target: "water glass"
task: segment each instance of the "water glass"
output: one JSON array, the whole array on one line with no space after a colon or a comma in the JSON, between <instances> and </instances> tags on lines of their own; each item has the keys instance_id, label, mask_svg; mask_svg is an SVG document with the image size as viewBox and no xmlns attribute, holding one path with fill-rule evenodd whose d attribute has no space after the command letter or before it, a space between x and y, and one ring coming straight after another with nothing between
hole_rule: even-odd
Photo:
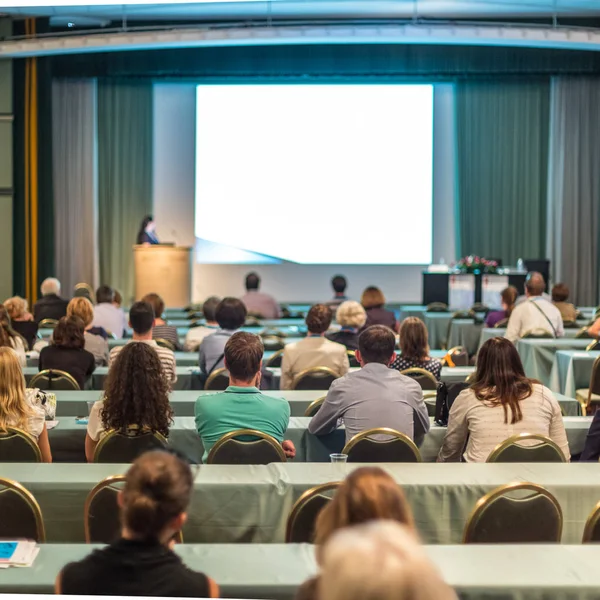
<instances>
[{"instance_id":1,"label":"water glass","mask_svg":"<svg viewBox=\"0 0 600 600\"><path fill-rule=\"evenodd\" d=\"M348 454L335 453L334 454L330 454L331 463L346 463L348 458Z\"/></svg>"}]
</instances>

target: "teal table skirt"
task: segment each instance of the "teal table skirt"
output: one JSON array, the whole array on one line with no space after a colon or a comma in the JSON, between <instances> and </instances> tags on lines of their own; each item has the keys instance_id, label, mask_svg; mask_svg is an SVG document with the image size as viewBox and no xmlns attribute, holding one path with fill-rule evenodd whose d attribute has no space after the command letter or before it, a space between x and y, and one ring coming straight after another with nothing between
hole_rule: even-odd
<instances>
[{"instance_id":1,"label":"teal table skirt","mask_svg":"<svg viewBox=\"0 0 600 600\"><path fill-rule=\"evenodd\" d=\"M600 587L600 574L597 568L597 548L591 545L439 545L425 547L425 551L446 582L453 587L462 600L597 600ZM185 544L175 546L175 551L189 568L205 573L219 585L222 598L292 600L301 584L317 573L317 565L313 546L306 544ZM55 577L67 562L82 560L98 545L74 544L44 544L41 548L33 566L25 569L11 568L3 571L0 580L0 594L53 594Z\"/></svg>"},{"instance_id":2,"label":"teal table skirt","mask_svg":"<svg viewBox=\"0 0 600 600\"><path fill-rule=\"evenodd\" d=\"M422 463L418 464L386 464L382 466L403 489L414 514L416 526L425 544L460 544L466 521L477 501L494 488L515 481L528 481L542 485L555 495L563 510L564 520L562 543L579 545L586 519L600 498L600 465L587 463L561 464L525 464L511 463L499 464ZM284 463L265 466L242 466L206 465L196 468L195 484L183 537L187 543L280 543L284 542L286 520L294 503L304 491L323 483L341 480L359 465L315 463ZM125 473L129 465L101 464L3 464L0 476L19 481L36 497L43 513L48 543L78 543L84 540L83 516L85 500L90 490L105 477ZM477 571L476 564L464 564L463 569ZM590 572L599 572L595 564L587 567ZM545 575L552 581L553 573L550 568ZM502 571L501 576L510 579L511 573ZM244 567L241 563L234 565L236 569ZM3 572L0 582L7 576Z\"/></svg>"},{"instance_id":3,"label":"teal table skirt","mask_svg":"<svg viewBox=\"0 0 600 600\"><path fill-rule=\"evenodd\" d=\"M556 351L552 367L550 387L554 391L575 398L577 389L588 388L594 362L600 355L599 351L586 352L574 350Z\"/></svg>"},{"instance_id":4,"label":"teal table skirt","mask_svg":"<svg viewBox=\"0 0 600 600\"><path fill-rule=\"evenodd\" d=\"M495 337L504 337L506 330L505 328L483 328L480 333L479 346L480 347L488 340ZM586 327L589 323L585 321L578 322L578 328L573 328L565 329L563 338L574 339L582 327ZM587 339L589 344L591 340Z\"/></svg>"}]
</instances>

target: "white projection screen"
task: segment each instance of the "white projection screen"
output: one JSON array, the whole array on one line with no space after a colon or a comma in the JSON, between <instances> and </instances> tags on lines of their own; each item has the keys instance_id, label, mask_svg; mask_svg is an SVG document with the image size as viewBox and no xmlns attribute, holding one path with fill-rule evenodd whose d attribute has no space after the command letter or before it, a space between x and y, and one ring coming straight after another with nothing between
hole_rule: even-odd
<instances>
[{"instance_id":1,"label":"white projection screen","mask_svg":"<svg viewBox=\"0 0 600 600\"><path fill-rule=\"evenodd\" d=\"M373 85L266 85L199 85L197 89L195 234L197 239L196 258L199 263L223 263L374 264L426 265L432 262L433 126L433 86L397 84Z\"/></svg>"}]
</instances>

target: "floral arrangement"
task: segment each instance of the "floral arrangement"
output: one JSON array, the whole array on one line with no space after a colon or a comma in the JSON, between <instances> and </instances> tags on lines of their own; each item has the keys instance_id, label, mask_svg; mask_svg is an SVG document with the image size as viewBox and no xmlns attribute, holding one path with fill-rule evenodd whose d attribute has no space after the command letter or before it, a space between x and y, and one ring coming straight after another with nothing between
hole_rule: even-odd
<instances>
[{"instance_id":1,"label":"floral arrangement","mask_svg":"<svg viewBox=\"0 0 600 600\"><path fill-rule=\"evenodd\" d=\"M459 260L454 266L456 270L462 273L477 273L496 274L498 267L498 263L495 261L486 259L478 256L470 255Z\"/></svg>"}]
</instances>

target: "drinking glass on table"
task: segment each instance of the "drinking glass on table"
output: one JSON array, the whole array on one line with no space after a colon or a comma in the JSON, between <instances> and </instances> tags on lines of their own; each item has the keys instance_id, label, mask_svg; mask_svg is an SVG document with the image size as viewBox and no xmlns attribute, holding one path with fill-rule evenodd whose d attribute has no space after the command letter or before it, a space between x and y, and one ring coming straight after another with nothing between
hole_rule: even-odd
<instances>
[{"instance_id":1,"label":"drinking glass on table","mask_svg":"<svg viewBox=\"0 0 600 600\"><path fill-rule=\"evenodd\" d=\"M348 454L336 453L332 453L334 454L330 454L330 457L331 463L346 463L348 458Z\"/></svg>"}]
</instances>

